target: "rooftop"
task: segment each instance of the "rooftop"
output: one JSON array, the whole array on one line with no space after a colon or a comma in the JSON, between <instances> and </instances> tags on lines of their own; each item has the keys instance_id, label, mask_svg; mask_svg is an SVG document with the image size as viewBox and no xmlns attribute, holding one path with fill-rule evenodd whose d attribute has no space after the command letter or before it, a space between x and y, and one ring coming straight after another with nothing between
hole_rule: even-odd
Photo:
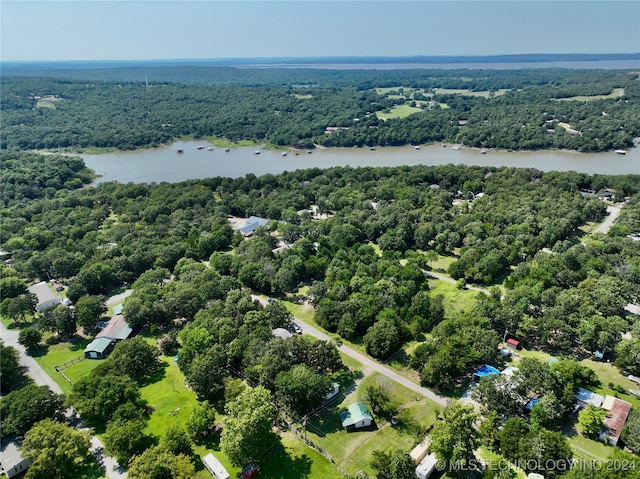
<instances>
[{"instance_id":1,"label":"rooftop","mask_svg":"<svg viewBox=\"0 0 640 479\"><path fill-rule=\"evenodd\" d=\"M487 376L493 374L499 375L500 371L496 368L492 366L486 364L482 366L474 373L475 376L482 377Z\"/></svg>"},{"instance_id":2,"label":"rooftop","mask_svg":"<svg viewBox=\"0 0 640 479\"><path fill-rule=\"evenodd\" d=\"M60 297L53 291L51 289L46 282L43 281L33 285L28 288L28 291L36 295L38 299L38 303L43 303L47 301L59 301Z\"/></svg>"},{"instance_id":3,"label":"rooftop","mask_svg":"<svg viewBox=\"0 0 640 479\"><path fill-rule=\"evenodd\" d=\"M102 353L107 349L112 342L112 339L104 337L100 338L96 338L90 343L86 346L85 351L93 351L97 352Z\"/></svg>"},{"instance_id":4,"label":"rooftop","mask_svg":"<svg viewBox=\"0 0 640 479\"><path fill-rule=\"evenodd\" d=\"M348 406L347 410L340 413L340 417L343 427L347 427L356 424L360 421L365 420L374 420L368 408L365 403L356 402Z\"/></svg>"},{"instance_id":5,"label":"rooftop","mask_svg":"<svg viewBox=\"0 0 640 479\"><path fill-rule=\"evenodd\" d=\"M112 317L111 319L101 331L96 335L96 339L101 338L105 338L117 340L122 340L128 338L132 331L132 329L125 320L123 315L119 314Z\"/></svg>"},{"instance_id":6,"label":"rooftop","mask_svg":"<svg viewBox=\"0 0 640 479\"><path fill-rule=\"evenodd\" d=\"M617 398L612 398L610 412L604 423L604 435L615 444L617 444L624 425L631 410L631 404Z\"/></svg>"},{"instance_id":7,"label":"rooftop","mask_svg":"<svg viewBox=\"0 0 640 479\"><path fill-rule=\"evenodd\" d=\"M604 397L589 390L580 387L577 393L576 392L576 397L577 401L587 404L591 404L595 407L601 407L604 401Z\"/></svg>"}]
</instances>

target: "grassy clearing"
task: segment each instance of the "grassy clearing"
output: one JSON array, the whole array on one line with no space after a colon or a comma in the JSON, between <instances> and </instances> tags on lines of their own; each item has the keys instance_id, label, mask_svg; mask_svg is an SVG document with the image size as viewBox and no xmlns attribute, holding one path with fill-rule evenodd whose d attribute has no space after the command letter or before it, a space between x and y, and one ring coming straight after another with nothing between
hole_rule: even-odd
<instances>
[{"instance_id":1,"label":"grassy clearing","mask_svg":"<svg viewBox=\"0 0 640 479\"><path fill-rule=\"evenodd\" d=\"M552 100L559 101L591 101L605 99L619 98L625 95L624 88L614 88L610 94L604 95L582 96L578 96L563 98L556 98Z\"/></svg>"},{"instance_id":2,"label":"grassy clearing","mask_svg":"<svg viewBox=\"0 0 640 479\"><path fill-rule=\"evenodd\" d=\"M407 104L402 105L397 105L390 109L388 113L382 111L376 112L376 116L380 119L385 120L390 119L401 118L405 118L415 113L421 112L423 110L421 108L413 107Z\"/></svg>"},{"instance_id":3,"label":"grassy clearing","mask_svg":"<svg viewBox=\"0 0 640 479\"><path fill-rule=\"evenodd\" d=\"M370 463L374 450L392 451L396 449L409 450L423 437L426 430L435 422L438 406L426 399L416 401L415 394L402 386L387 379L380 374L374 373L363 380L358 389L345 398L341 403L329 409L319 416L312 418L308 425L307 437L331 454L336 462L341 464L343 472L352 474L362 470L373 475ZM376 427L348 433L342 428L338 413L354 401L362 399L360 392L366 385L383 380L389 387L390 402L398 411L399 424L393 427L385 419L376 418Z\"/></svg>"},{"instance_id":4,"label":"grassy clearing","mask_svg":"<svg viewBox=\"0 0 640 479\"><path fill-rule=\"evenodd\" d=\"M163 436L163 432L170 424L184 424L197 404L195 393L186 386L184 375L179 369L176 363L170 357L161 357L163 367L160 373L155 376L156 381L140 388L141 397L154 409L147 423L146 433L159 437Z\"/></svg>"},{"instance_id":5,"label":"grassy clearing","mask_svg":"<svg viewBox=\"0 0 640 479\"><path fill-rule=\"evenodd\" d=\"M489 468L492 464L496 468L503 467L503 465L506 465L507 461L502 455L491 451L484 447L481 447L475 451L476 457L482 460L487 461ZM513 465L511 467L513 471L515 471L517 479L527 479L527 475L525 471Z\"/></svg>"},{"instance_id":6,"label":"grassy clearing","mask_svg":"<svg viewBox=\"0 0 640 479\"><path fill-rule=\"evenodd\" d=\"M444 297L445 311L456 311L460 312L467 311L471 311L474 307L476 303L477 291L469 290L461 290L456 287L456 285L436 279L429 280L429 286L431 294L434 295L442 294Z\"/></svg>"},{"instance_id":7,"label":"grassy clearing","mask_svg":"<svg viewBox=\"0 0 640 479\"><path fill-rule=\"evenodd\" d=\"M621 393L609 387L610 383L627 391L629 389L638 389L638 385L621 374L617 368L610 363L600 362L589 359L585 359L581 363L593 369L601 383L599 387L593 389L595 392L604 396L609 395L616 397L631 403L634 408L640 408L640 398L627 393Z\"/></svg>"},{"instance_id":8,"label":"grassy clearing","mask_svg":"<svg viewBox=\"0 0 640 479\"><path fill-rule=\"evenodd\" d=\"M293 96L298 99L309 99L313 98L313 95L311 94L294 94L291 96Z\"/></svg>"},{"instance_id":9,"label":"grassy clearing","mask_svg":"<svg viewBox=\"0 0 640 479\"><path fill-rule=\"evenodd\" d=\"M438 94L456 94L468 96L473 96L487 98L491 97L492 93L494 97L501 96L505 94L510 89L500 89L496 91L492 92L488 91L472 91L468 89L454 89L438 88L437 91Z\"/></svg>"},{"instance_id":10,"label":"grassy clearing","mask_svg":"<svg viewBox=\"0 0 640 479\"><path fill-rule=\"evenodd\" d=\"M36 107L41 108L56 109L56 104L62 102L63 100L62 98L58 98L53 96L47 96L37 101L36 106Z\"/></svg>"}]
</instances>

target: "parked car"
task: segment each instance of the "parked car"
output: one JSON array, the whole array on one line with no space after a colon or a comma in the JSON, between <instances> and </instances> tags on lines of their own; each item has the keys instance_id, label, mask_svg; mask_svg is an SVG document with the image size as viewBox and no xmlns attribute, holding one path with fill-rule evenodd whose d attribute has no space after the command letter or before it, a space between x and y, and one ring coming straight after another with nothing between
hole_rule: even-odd
<instances>
[{"instance_id":1,"label":"parked car","mask_svg":"<svg viewBox=\"0 0 640 479\"><path fill-rule=\"evenodd\" d=\"M290 330L295 333L297 334L301 334L303 333L302 329L297 323L293 322L291 322L290 326Z\"/></svg>"}]
</instances>

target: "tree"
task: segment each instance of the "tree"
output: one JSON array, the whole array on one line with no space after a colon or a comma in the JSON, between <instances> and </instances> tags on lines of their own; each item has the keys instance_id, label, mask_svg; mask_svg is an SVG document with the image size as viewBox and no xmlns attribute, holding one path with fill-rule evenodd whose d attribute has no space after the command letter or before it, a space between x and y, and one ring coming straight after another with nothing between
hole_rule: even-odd
<instances>
[{"instance_id":1,"label":"tree","mask_svg":"<svg viewBox=\"0 0 640 479\"><path fill-rule=\"evenodd\" d=\"M376 471L376 479L413 479L416 477L415 470L416 466L414 461L409 454L401 450L397 450L391 453L380 450L377 450L372 453L371 467Z\"/></svg>"},{"instance_id":2,"label":"tree","mask_svg":"<svg viewBox=\"0 0 640 479\"><path fill-rule=\"evenodd\" d=\"M71 309L63 305L58 305L46 309L43 313L43 315L40 320L40 326L45 330L51 331L56 333L60 336L70 336L75 334L77 328L74 315Z\"/></svg>"},{"instance_id":3,"label":"tree","mask_svg":"<svg viewBox=\"0 0 640 479\"><path fill-rule=\"evenodd\" d=\"M127 376L119 375L99 367L90 374L83 377L74 384L73 391L68 397L69 404L73 405L83 418L91 424L103 424L107 422L120 406L129 402L136 404L140 401L140 395L137 385Z\"/></svg>"},{"instance_id":4,"label":"tree","mask_svg":"<svg viewBox=\"0 0 640 479\"><path fill-rule=\"evenodd\" d=\"M634 337L635 338L622 340L615 348L616 357L615 364L620 370L636 375L640 375L640 338Z\"/></svg>"},{"instance_id":5,"label":"tree","mask_svg":"<svg viewBox=\"0 0 640 479\"><path fill-rule=\"evenodd\" d=\"M499 434L500 446L500 452L508 459L513 461L521 457L523 447L522 442L529 433L530 427L524 419L517 417L519 418L511 418L507 420Z\"/></svg>"},{"instance_id":6,"label":"tree","mask_svg":"<svg viewBox=\"0 0 640 479\"><path fill-rule=\"evenodd\" d=\"M122 465L127 465L132 457L142 453L151 439L143 433L145 426L144 421L136 420L128 421L111 421L108 426L103 438L106 452L110 455L115 457L118 462Z\"/></svg>"},{"instance_id":7,"label":"tree","mask_svg":"<svg viewBox=\"0 0 640 479\"><path fill-rule=\"evenodd\" d=\"M195 473L195 469L191 459L183 455L175 455L162 446L157 446L146 449L141 455L132 458L128 472L128 479L192 479Z\"/></svg>"},{"instance_id":8,"label":"tree","mask_svg":"<svg viewBox=\"0 0 640 479\"><path fill-rule=\"evenodd\" d=\"M85 295L78 300L75 305L75 313L77 325L87 331L91 331L96 325L102 315L108 311L100 296L95 296Z\"/></svg>"},{"instance_id":9,"label":"tree","mask_svg":"<svg viewBox=\"0 0 640 479\"><path fill-rule=\"evenodd\" d=\"M264 451L277 439L271 429L274 412L271 402L271 395L268 390L261 386L255 388L247 389L240 394L237 399L227 405L228 416L221 435L220 446L233 464L239 466L249 461L259 458Z\"/></svg>"},{"instance_id":10,"label":"tree","mask_svg":"<svg viewBox=\"0 0 640 479\"><path fill-rule=\"evenodd\" d=\"M128 375L132 379L137 381L152 374L160 367L159 352L155 346L146 342L140 335L135 337L118 342L108 359L110 366L119 373Z\"/></svg>"},{"instance_id":11,"label":"tree","mask_svg":"<svg viewBox=\"0 0 640 479\"><path fill-rule=\"evenodd\" d=\"M36 306L38 301L36 295L31 293L21 294L13 298L5 298L0 305L0 311L16 321L20 321L25 322L27 315L33 315L36 311Z\"/></svg>"},{"instance_id":12,"label":"tree","mask_svg":"<svg viewBox=\"0 0 640 479\"><path fill-rule=\"evenodd\" d=\"M38 348L42 339L42 333L34 328L28 327L21 330L19 334L18 341L21 345L25 347L28 351L32 351Z\"/></svg>"},{"instance_id":13,"label":"tree","mask_svg":"<svg viewBox=\"0 0 640 479\"><path fill-rule=\"evenodd\" d=\"M13 346L5 346L2 340L0 340L0 389L3 391L10 391L12 383L21 375L21 367L19 361L19 353Z\"/></svg>"},{"instance_id":14,"label":"tree","mask_svg":"<svg viewBox=\"0 0 640 479\"><path fill-rule=\"evenodd\" d=\"M330 378L319 374L313 369L304 364L297 364L288 371L279 373L275 382L275 393L279 403L287 406L297 413L303 415L309 412L324 401L327 394L331 388L332 383Z\"/></svg>"},{"instance_id":15,"label":"tree","mask_svg":"<svg viewBox=\"0 0 640 479\"><path fill-rule=\"evenodd\" d=\"M6 277L0 278L0 298L4 299L7 298L14 298L20 295L27 294L27 290L25 282L21 279L17 277L13 276Z\"/></svg>"},{"instance_id":16,"label":"tree","mask_svg":"<svg viewBox=\"0 0 640 479\"><path fill-rule=\"evenodd\" d=\"M462 464L467 464L474 459L474 451L477 447L477 438L478 434L474 426L478 416L474 411L473 407L459 402L444 410L443 419L435 423L432 430L430 447L439 459L444 461L448 464L452 462L459 462Z\"/></svg>"},{"instance_id":17,"label":"tree","mask_svg":"<svg viewBox=\"0 0 640 479\"><path fill-rule=\"evenodd\" d=\"M496 411L490 411L488 416L485 417L478 428L478 432L480 443L489 449L489 450L496 451L499 445L499 428L501 424L500 418Z\"/></svg>"},{"instance_id":18,"label":"tree","mask_svg":"<svg viewBox=\"0 0 640 479\"><path fill-rule=\"evenodd\" d=\"M603 409L597 408L589 404L586 408L581 411L578 416L578 422L577 427L583 435L593 438L597 437L603 425L604 420L607 416L607 411Z\"/></svg>"},{"instance_id":19,"label":"tree","mask_svg":"<svg viewBox=\"0 0 640 479\"><path fill-rule=\"evenodd\" d=\"M165 429L165 434L162 438L160 444L173 454L182 455L189 457L193 455L193 448L192 443L184 428L180 425L176 424L171 424Z\"/></svg>"},{"instance_id":20,"label":"tree","mask_svg":"<svg viewBox=\"0 0 640 479\"><path fill-rule=\"evenodd\" d=\"M388 318L382 318L373 325L369 329L363 338L363 342L365 346L367 353L376 358L381 359L386 359L400 347L400 336L397 328L394 322Z\"/></svg>"},{"instance_id":21,"label":"tree","mask_svg":"<svg viewBox=\"0 0 640 479\"><path fill-rule=\"evenodd\" d=\"M640 409L633 409L629 415L621 434L621 438L625 443L627 447L637 454L640 454Z\"/></svg>"},{"instance_id":22,"label":"tree","mask_svg":"<svg viewBox=\"0 0 640 479\"><path fill-rule=\"evenodd\" d=\"M186 431L194 442L198 444L208 437L215 428L216 413L214 408L211 407L207 400L198 403L185 423Z\"/></svg>"},{"instance_id":23,"label":"tree","mask_svg":"<svg viewBox=\"0 0 640 479\"><path fill-rule=\"evenodd\" d=\"M75 472L87 464L92 458L90 451L90 435L88 431L80 431L66 424L46 419L37 423L26 433L22 448L23 456L33 461L26 475L26 479L65 479L73 476Z\"/></svg>"},{"instance_id":24,"label":"tree","mask_svg":"<svg viewBox=\"0 0 640 479\"><path fill-rule=\"evenodd\" d=\"M364 390L364 398L369 404L374 414L379 414L384 411L389 401L390 397L389 393L390 387L388 383L376 381L374 384L368 384Z\"/></svg>"},{"instance_id":25,"label":"tree","mask_svg":"<svg viewBox=\"0 0 640 479\"><path fill-rule=\"evenodd\" d=\"M189 366L186 375L186 379L189 384L200 400L218 401L224 395L224 379L227 375L226 366L226 357L222 346L217 344L200 354L197 354L195 358Z\"/></svg>"},{"instance_id":26,"label":"tree","mask_svg":"<svg viewBox=\"0 0 640 479\"><path fill-rule=\"evenodd\" d=\"M64 419L64 396L53 393L48 386L38 386L34 384L30 384L20 389L12 392L0 400L0 415L1 425L0 432L2 437L15 436L22 436L36 423L47 418L59 421Z\"/></svg>"}]
</instances>

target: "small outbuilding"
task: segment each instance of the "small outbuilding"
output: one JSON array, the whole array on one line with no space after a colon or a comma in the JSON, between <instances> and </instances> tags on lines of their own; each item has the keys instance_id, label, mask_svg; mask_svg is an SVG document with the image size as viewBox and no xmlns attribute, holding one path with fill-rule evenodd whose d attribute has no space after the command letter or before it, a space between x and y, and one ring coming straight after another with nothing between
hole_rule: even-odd
<instances>
[{"instance_id":1,"label":"small outbuilding","mask_svg":"<svg viewBox=\"0 0 640 479\"><path fill-rule=\"evenodd\" d=\"M88 344L84 351L85 357L89 359L104 359L110 354L113 349L115 344L115 340L108 338L95 338L92 342Z\"/></svg>"},{"instance_id":2,"label":"small outbuilding","mask_svg":"<svg viewBox=\"0 0 640 479\"><path fill-rule=\"evenodd\" d=\"M215 479L230 479L230 475L226 469L215 456L211 452L202 458L202 461L207 470L212 474Z\"/></svg>"},{"instance_id":3,"label":"small outbuilding","mask_svg":"<svg viewBox=\"0 0 640 479\"><path fill-rule=\"evenodd\" d=\"M340 413L340 418L343 426L347 431L351 431L369 426L373 423L373 418L368 408L365 403L356 402L348 406L347 410Z\"/></svg>"},{"instance_id":4,"label":"small outbuilding","mask_svg":"<svg viewBox=\"0 0 640 479\"><path fill-rule=\"evenodd\" d=\"M510 349L516 350L520 349L520 342L512 338L511 338L506 341L507 347L512 348Z\"/></svg>"}]
</instances>

